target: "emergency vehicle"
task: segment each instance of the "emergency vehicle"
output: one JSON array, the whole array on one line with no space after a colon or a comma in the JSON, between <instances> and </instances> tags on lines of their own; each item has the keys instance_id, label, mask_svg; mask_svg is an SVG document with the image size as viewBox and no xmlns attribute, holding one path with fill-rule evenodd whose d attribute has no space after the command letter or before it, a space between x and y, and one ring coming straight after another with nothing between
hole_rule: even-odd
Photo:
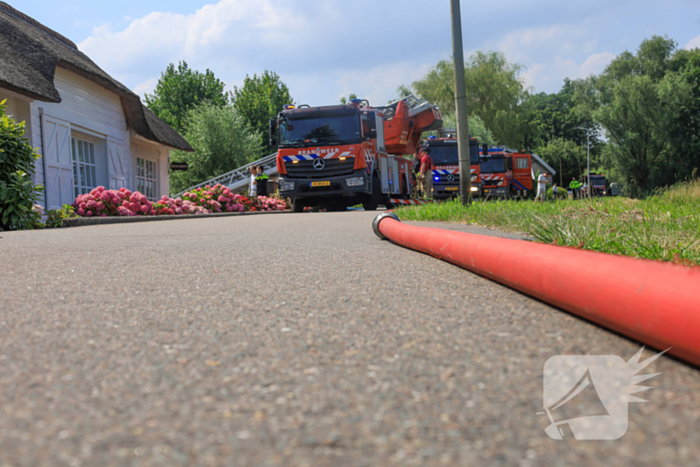
<instances>
[{"instance_id":1,"label":"emergency vehicle","mask_svg":"<svg viewBox=\"0 0 700 467\"><path fill-rule=\"evenodd\" d=\"M609 190L607 187L607 183L605 175L590 173L590 185L588 182L587 177L588 176L584 175L583 179L586 184L591 188L591 196L604 196L608 195Z\"/></svg>"},{"instance_id":2,"label":"emergency vehicle","mask_svg":"<svg viewBox=\"0 0 700 467\"><path fill-rule=\"evenodd\" d=\"M422 147L430 150L430 156L433 161L433 198L438 200L451 198L460 195L460 177L458 143L456 136L456 129L453 137L452 130L446 129L444 133L446 137L432 136L422 142ZM480 197L482 193L481 176L478 139L470 137L469 144L472 197Z\"/></svg>"},{"instance_id":3,"label":"emergency vehicle","mask_svg":"<svg viewBox=\"0 0 700 467\"><path fill-rule=\"evenodd\" d=\"M361 203L366 210L376 210L379 205L388 205L392 198L409 199L412 188L411 169L412 162L403 155L415 153L422 133L442 127L442 117L439 109L426 101L411 95L386 106L373 108L367 100L354 99L350 104L316 107L287 105L270 124L270 145L278 145L277 165L280 176L278 180L280 195L292 199L293 212L302 212L305 207L317 207L329 210L342 210Z\"/></svg>"},{"instance_id":4,"label":"emergency vehicle","mask_svg":"<svg viewBox=\"0 0 700 467\"><path fill-rule=\"evenodd\" d=\"M525 197L533 188L532 155L519 153L506 148L487 148L486 153L481 152L481 173L484 197L495 197L505 199Z\"/></svg>"}]
</instances>

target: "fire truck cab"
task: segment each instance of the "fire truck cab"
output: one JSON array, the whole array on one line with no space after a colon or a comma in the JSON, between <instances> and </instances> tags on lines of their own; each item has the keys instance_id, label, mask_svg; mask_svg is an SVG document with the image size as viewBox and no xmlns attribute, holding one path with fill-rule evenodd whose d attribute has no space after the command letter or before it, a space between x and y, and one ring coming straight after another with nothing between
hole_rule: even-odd
<instances>
[{"instance_id":1,"label":"fire truck cab","mask_svg":"<svg viewBox=\"0 0 700 467\"><path fill-rule=\"evenodd\" d=\"M487 153L481 152L481 174L483 182L484 197L505 199L526 197L533 187L532 170L532 158L530 154L519 153L506 148L488 148Z\"/></svg>"},{"instance_id":2,"label":"fire truck cab","mask_svg":"<svg viewBox=\"0 0 700 467\"><path fill-rule=\"evenodd\" d=\"M442 128L442 119L439 109L426 101L412 95L383 107L373 109L366 100L354 99L351 104L317 107L288 105L270 124L270 144L278 146L277 160L280 195L291 198L294 212L302 212L305 207L321 207L331 210L344 210L353 205L360 204L367 210L376 210L379 205L387 205L392 198L409 198L411 191L411 161L402 155L414 153L422 132Z\"/></svg>"},{"instance_id":3,"label":"fire truck cab","mask_svg":"<svg viewBox=\"0 0 700 467\"><path fill-rule=\"evenodd\" d=\"M433 198L438 200L452 198L460 195L460 176L458 144L455 133L454 137L447 128L444 133L446 137L438 137L432 136L422 142L422 147L430 149L430 155L433 160ZM472 197L476 198L482 196L482 191L478 139L469 137L469 144Z\"/></svg>"}]
</instances>

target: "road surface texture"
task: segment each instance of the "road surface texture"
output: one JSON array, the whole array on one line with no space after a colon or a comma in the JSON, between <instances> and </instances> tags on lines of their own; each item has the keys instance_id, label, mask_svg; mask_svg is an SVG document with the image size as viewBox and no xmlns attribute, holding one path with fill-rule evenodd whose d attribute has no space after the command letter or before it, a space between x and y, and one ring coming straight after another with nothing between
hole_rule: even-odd
<instances>
[{"instance_id":1,"label":"road surface texture","mask_svg":"<svg viewBox=\"0 0 700 467\"><path fill-rule=\"evenodd\" d=\"M449 264L377 239L371 229L372 212L347 212L199 219L0 234L0 466L225 465L345 466L518 465L696 465L700 456L700 374L697 369L663 356L644 372L663 373L648 383L655 388L641 395L651 402L630 404L628 433L618 441L551 440L544 431L550 421L543 412L543 367L548 358L561 354L618 355L628 361L640 345Z\"/></svg>"}]
</instances>

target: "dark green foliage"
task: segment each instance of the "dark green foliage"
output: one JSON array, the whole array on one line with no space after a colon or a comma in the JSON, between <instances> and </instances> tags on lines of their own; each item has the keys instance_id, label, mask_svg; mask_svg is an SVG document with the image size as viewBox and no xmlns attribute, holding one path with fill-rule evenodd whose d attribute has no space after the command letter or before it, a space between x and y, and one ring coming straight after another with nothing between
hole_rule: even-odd
<instances>
[{"instance_id":1,"label":"dark green foliage","mask_svg":"<svg viewBox=\"0 0 700 467\"><path fill-rule=\"evenodd\" d=\"M35 153L24 137L24 122L18 123L5 114L5 101L1 101L0 106L0 230L17 230L35 228L40 222L40 213L33 209L34 205L40 201L40 194L44 189L40 186L35 186L31 179L35 173L34 163L41 156Z\"/></svg>"},{"instance_id":2,"label":"dark green foliage","mask_svg":"<svg viewBox=\"0 0 700 467\"><path fill-rule=\"evenodd\" d=\"M190 69L185 61L180 61L177 68L171 63L162 74L152 95L147 94L143 97L150 110L180 133L184 133L187 124L186 117L189 111L205 101L213 105L222 106L228 104L228 96L224 91L225 83L215 77L212 71L208 69L203 73Z\"/></svg>"},{"instance_id":3,"label":"dark green foliage","mask_svg":"<svg viewBox=\"0 0 700 467\"><path fill-rule=\"evenodd\" d=\"M287 104L294 104L288 88L276 73L265 70L263 74L251 77L247 75L241 88L234 87L233 96L233 104L237 112L248 124L251 129L259 135L260 141L264 149L265 154L274 152L274 148L268 146L268 131L270 119L275 118L279 112L283 110L283 106Z\"/></svg>"},{"instance_id":4,"label":"dark green foliage","mask_svg":"<svg viewBox=\"0 0 700 467\"><path fill-rule=\"evenodd\" d=\"M251 130L243 118L231 104L221 107L209 104L204 104L190 111L187 117L189 122L185 136L195 150L191 153L178 151L171 152L171 162L188 162L189 170L181 172L170 172L170 193L177 193L207 180L235 169L262 157L262 150L259 134Z\"/></svg>"},{"instance_id":5,"label":"dark green foliage","mask_svg":"<svg viewBox=\"0 0 700 467\"><path fill-rule=\"evenodd\" d=\"M72 206L64 204L62 209L51 210L46 213L45 227L50 228L59 228L63 226L63 218L73 218L77 217Z\"/></svg>"},{"instance_id":6,"label":"dark green foliage","mask_svg":"<svg viewBox=\"0 0 700 467\"><path fill-rule=\"evenodd\" d=\"M687 178L698 163L697 156L692 153L692 130L696 129L697 101L693 95L694 61L686 52L675 52L676 44L672 39L655 36L650 39L643 41L637 53L624 52L609 65L603 74L578 82L577 98L582 108L590 112L595 122L605 129L610 145L606 152L608 163L625 182L629 193L634 196L647 196L657 187L665 186Z\"/></svg>"},{"instance_id":7,"label":"dark green foliage","mask_svg":"<svg viewBox=\"0 0 700 467\"><path fill-rule=\"evenodd\" d=\"M531 96L530 100L533 112L533 121L537 128L536 134L537 138L530 147L545 146L554 140L561 139L572 141L579 145L585 146L587 144L585 131L574 129L578 127L591 128L595 127L590 114L583 108L577 105L575 84L567 78L562 89L558 93L552 94L540 93ZM594 148L601 140L597 137L591 136L591 144Z\"/></svg>"}]
</instances>

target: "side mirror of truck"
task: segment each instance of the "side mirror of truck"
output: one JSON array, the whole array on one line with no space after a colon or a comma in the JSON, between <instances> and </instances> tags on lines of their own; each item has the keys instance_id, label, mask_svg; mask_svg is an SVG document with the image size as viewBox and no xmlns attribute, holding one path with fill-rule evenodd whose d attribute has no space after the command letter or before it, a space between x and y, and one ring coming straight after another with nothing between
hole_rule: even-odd
<instances>
[{"instance_id":1,"label":"side mirror of truck","mask_svg":"<svg viewBox=\"0 0 700 467\"><path fill-rule=\"evenodd\" d=\"M271 119L269 123L269 145L272 146L276 146L277 144L277 123L276 119Z\"/></svg>"}]
</instances>

